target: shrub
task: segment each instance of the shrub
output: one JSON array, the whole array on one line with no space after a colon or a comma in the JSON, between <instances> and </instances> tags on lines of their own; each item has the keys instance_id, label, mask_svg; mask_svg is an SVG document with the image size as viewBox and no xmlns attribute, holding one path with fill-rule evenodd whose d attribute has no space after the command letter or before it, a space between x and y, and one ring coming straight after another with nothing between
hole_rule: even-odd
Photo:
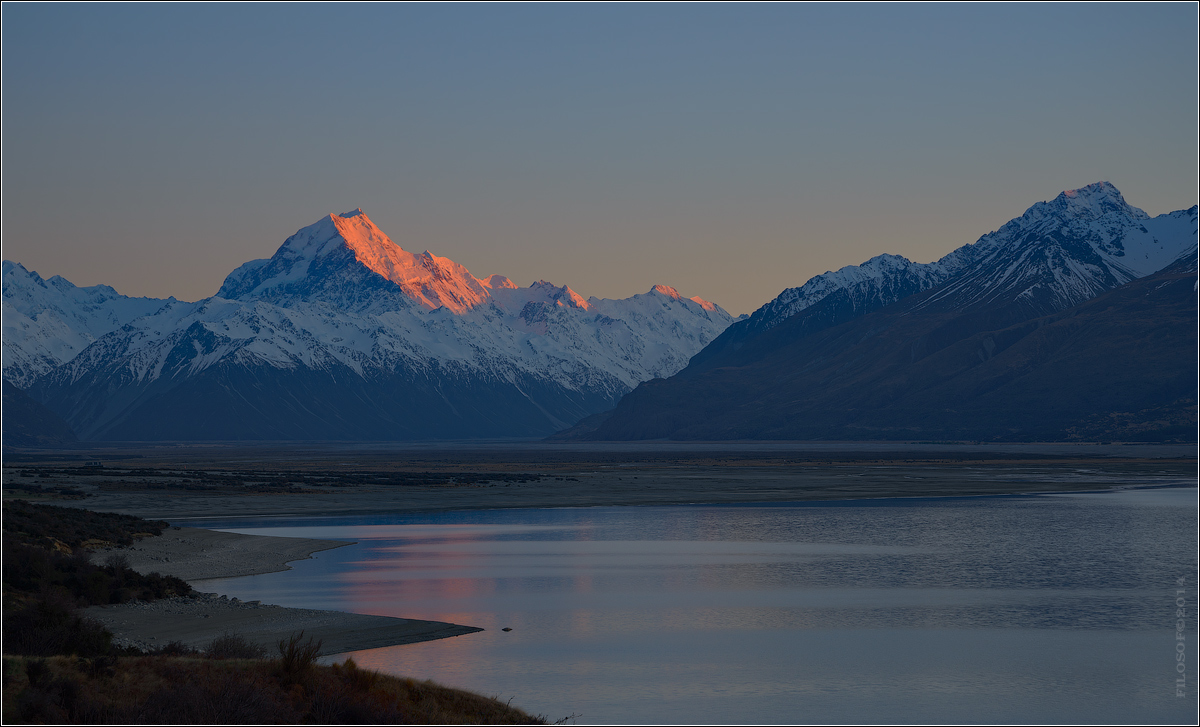
<instances>
[{"instance_id":1,"label":"shrub","mask_svg":"<svg viewBox=\"0 0 1200 727\"><path fill-rule=\"evenodd\" d=\"M6 609L3 620L4 648L7 653L34 656L48 656L58 654L73 654L85 657L103 656L109 654L112 648L112 634L97 622L72 613L70 602L52 592L47 592L37 599L17 609Z\"/></svg>"},{"instance_id":2,"label":"shrub","mask_svg":"<svg viewBox=\"0 0 1200 727\"><path fill-rule=\"evenodd\" d=\"M340 675L351 690L358 692L369 692L379 679L379 673L372 670L360 669L352 658L347 658L343 665L333 665L334 673Z\"/></svg>"},{"instance_id":3,"label":"shrub","mask_svg":"<svg viewBox=\"0 0 1200 727\"><path fill-rule=\"evenodd\" d=\"M265 659L267 655L267 648L251 641L242 635L226 633L213 640L206 651L207 657L215 659Z\"/></svg>"},{"instance_id":4,"label":"shrub","mask_svg":"<svg viewBox=\"0 0 1200 727\"><path fill-rule=\"evenodd\" d=\"M101 605L124 602L136 598L145 600L192 593L192 587L177 577L153 573L144 575L118 564L100 566L90 563L84 554L69 555L20 542L6 534L4 539L3 580L6 590L32 594L53 590L68 593L79 605Z\"/></svg>"},{"instance_id":5,"label":"shrub","mask_svg":"<svg viewBox=\"0 0 1200 727\"><path fill-rule=\"evenodd\" d=\"M135 516L95 512L76 508L34 504L21 500L3 502L3 527L5 534L23 542L40 544L52 547L53 541L64 543L71 548L79 548L87 539L110 542L120 545L131 545L138 535L160 535L168 523L161 521L148 521Z\"/></svg>"},{"instance_id":6,"label":"shrub","mask_svg":"<svg viewBox=\"0 0 1200 727\"><path fill-rule=\"evenodd\" d=\"M303 642L304 630L292 634L289 638L281 640L278 644L280 655L280 671L286 682L294 682L311 670L319 655L322 644L321 640L314 641L312 637Z\"/></svg>"},{"instance_id":7,"label":"shrub","mask_svg":"<svg viewBox=\"0 0 1200 727\"><path fill-rule=\"evenodd\" d=\"M195 656L200 654L199 650L186 644L181 641L171 641L150 653L155 655L168 656Z\"/></svg>"},{"instance_id":8,"label":"shrub","mask_svg":"<svg viewBox=\"0 0 1200 727\"><path fill-rule=\"evenodd\" d=\"M310 665L303 684L286 682L279 677L277 661L223 661L162 656L123 657L100 664L62 656L45 659L5 657L6 686L4 708L4 722L110 724L300 724L304 723L449 724L546 724L545 720L532 716L496 700L426 682L377 674L364 691L347 683L356 674L368 674L350 662L329 667ZM293 646L301 648L307 643L296 637Z\"/></svg>"}]
</instances>

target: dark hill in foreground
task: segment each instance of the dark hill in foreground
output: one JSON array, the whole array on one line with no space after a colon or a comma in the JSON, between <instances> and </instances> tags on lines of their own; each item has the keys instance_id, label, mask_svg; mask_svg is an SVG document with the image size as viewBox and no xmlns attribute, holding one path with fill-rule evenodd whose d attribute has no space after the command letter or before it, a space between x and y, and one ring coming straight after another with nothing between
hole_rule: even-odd
<instances>
[{"instance_id":1,"label":"dark hill in foreground","mask_svg":"<svg viewBox=\"0 0 1200 727\"><path fill-rule=\"evenodd\" d=\"M818 303L737 348L709 358L670 379L647 382L625 397L611 414L580 438L608 440L655 439L905 439L1043 441L1052 440L1196 441L1196 257L1195 253L1156 274L1140 278L1067 310L1022 321L1012 310L963 309L938 303L946 298L942 285L861 317L839 322Z\"/></svg>"}]
</instances>

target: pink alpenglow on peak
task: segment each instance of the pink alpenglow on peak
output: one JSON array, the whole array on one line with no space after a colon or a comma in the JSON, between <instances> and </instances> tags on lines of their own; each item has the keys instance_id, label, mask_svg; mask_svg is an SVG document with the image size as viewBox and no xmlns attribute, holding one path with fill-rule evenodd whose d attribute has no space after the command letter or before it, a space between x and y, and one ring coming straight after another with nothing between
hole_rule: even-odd
<instances>
[{"instance_id":1,"label":"pink alpenglow on peak","mask_svg":"<svg viewBox=\"0 0 1200 727\"><path fill-rule=\"evenodd\" d=\"M589 310L591 306L583 297L567 286L563 286L563 295L557 299L560 305L566 305L584 310Z\"/></svg>"},{"instance_id":2,"label":"pink alpenglow on peak","mask_svg":"<svg viewBox=\"0 0 1200 727\"><path fill-rule=\"evenodd\" d=\"M341 215L329 215L337 232L358 261L371 270L399 285L410 296L429 309L444 307L456 313L462 313L483 303L488 297L487 289L465 267L447 258L435 256L428 251L418 255L405 251L377 227L359 208L352 212Z\"/></svg>"},{"instance_id":3,"label":"pink alpenglow on peak","mask_svg":"<svg viewBox=\"0 0 1200 727\"><path fill-rule=\"evenodd\" d=\"M494 274L482 279L474 277L464 266L426 250L418 255L404 250L379 229L360 208L344 214L329 214L287 238L271 258L249 261L230 273L217 294L220 299L245 301L260 300L279 305L330 302L358 311L413 307L414 311L459 315L497 310L522 320L521 331L536 312L528 306L548 305L561 310L600 313L616 321L623 314L597 298L587 299L568 287L540 280L523 289L505 275ZM650 290L650 297L662 296L691 305L673 287L658 285ZM721 322L728 315L706 300L700 304L706 313L719 312ZM628 300L636 307L641 294Z\"/></svg>"},{"instance_id":4,"label":"pink alpenglow on peak","mask_svg":"<svg viewBox=\"0 0 1200 727\"><path fill-rule=\"evenodd\" d=\"M690 300L698 304L706 311L714 312L718 309L717 305L698 296L693 296Z\"/></svg>"},{"instance_id":5,"label":"pink alpenglow on peak","mask_svg":"<svg viewBox=\"0 0 1200 727\"><path fill-rule=\"evenodd\" d=\"M426 310L442 308L460 314L473 309L489 299L488 288L464 267L447 258L438 257L427 251L419 255L408 252L395 243L373 223L360 208L344 214L331 214L289 236L270 259L250 261L231 272L218 292L218 297L241 300L262 299L279 300L279 296L303 295L304 281L316 270L331 271L329 264L340 265L339 259L349 257L359 266L397 285L405 296Z\"/></svg>"}]
</instances>

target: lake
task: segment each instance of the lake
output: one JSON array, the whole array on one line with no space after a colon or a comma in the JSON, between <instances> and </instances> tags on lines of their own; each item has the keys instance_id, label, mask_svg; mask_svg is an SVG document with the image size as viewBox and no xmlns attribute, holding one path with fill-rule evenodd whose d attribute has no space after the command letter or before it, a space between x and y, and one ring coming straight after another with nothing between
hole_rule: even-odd
<instances>
[{"instance_id":1,"label":"lake","mask_svg":"<svg viewBox=\"0 0 1200 727\"><path fill-rule=\"evenodd\" d=\"M483 627L485 632L444 640L353 653L359 665L487 693L553 720L574 714L576 723L973 723L1185 723L1196 718L1196 605L1197 489L1159 488L1100 493L962 498L917 498L747 505L490 510L368 517L209 521L204 526L251 534L354 540L358 544L317 554L286 572L208 582L202 589L281 605L436 620ZM1185 591L1184 696L1177 696L1176 588Z\"/></svg>"}]
</instances>

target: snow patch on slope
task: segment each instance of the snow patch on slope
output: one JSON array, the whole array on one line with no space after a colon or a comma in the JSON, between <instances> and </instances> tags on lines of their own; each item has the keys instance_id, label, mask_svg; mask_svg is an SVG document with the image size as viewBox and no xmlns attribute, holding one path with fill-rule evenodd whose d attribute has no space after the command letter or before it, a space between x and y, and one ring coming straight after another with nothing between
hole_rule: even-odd
<instances>
[{"instance_id":1,"label":"snow patch on slope","mask_svg":"<svg viewBox=\"0 0 1200 727\"><path fill-rule=\"evenodd\" d=\"M1098 182L1078 189L1064 191L1052 200L1033 204L1022 216L931 263L915 263L896 255L879 255L864 263L817 275L800 287L788 289L753 313L749 325L755 331L766 330L837 291L846 290L859 297L878 296L885 285L901 291L913 285L917 291L954 281L929 303L952 298L961 307L992 304L1004 300L1042 298L1049 307L1062 308L1077 304L1109 289L1157 271L1196 249L1196 207L1153 217L1128 203L1110 182Z\"/></svg>"},{"instance_id":2,"label":"snow patch on slope","mask_svg":"<svg viewBox=\"0 0 1200 727\"><path fill-rule=\"evenodd\" d=\"M161 302L152 315L111 321L82 352L73 349L53 372L39 371L49 386L68 386L91 377L111 382L114 389L193 375L217 365L322 370L343 366L366 379L403 372L445 372L482 381L545 381L569 390L614 401L643 380L673 375L732 322L732 316L715 304L682 298L676 290L665 285L625 300L585 299L569 287L540 281L522 289L500 274L479 280L455 262L426 253L414 256L394 244L358 209L344 215L331 215L289 237L271 258L244 264L228 276L218 296L194 303Z\"/></svg>"},{"instance_id":3,"label":"snow patch on slope","mask_svg":"<svg viewBox=\"0 0 1200 727\"><path fill-rule=\"evenodd\" d=\"M134 298L121 295L107 284L80 288L57 275L45 281L37 272L29 271L21 264L5 260L3 266L3 377L20 388L26 388L42 375L73 358L88 345L108 332L142 316L155 312L175 299Z\"/></svg>"}]
</instances>

